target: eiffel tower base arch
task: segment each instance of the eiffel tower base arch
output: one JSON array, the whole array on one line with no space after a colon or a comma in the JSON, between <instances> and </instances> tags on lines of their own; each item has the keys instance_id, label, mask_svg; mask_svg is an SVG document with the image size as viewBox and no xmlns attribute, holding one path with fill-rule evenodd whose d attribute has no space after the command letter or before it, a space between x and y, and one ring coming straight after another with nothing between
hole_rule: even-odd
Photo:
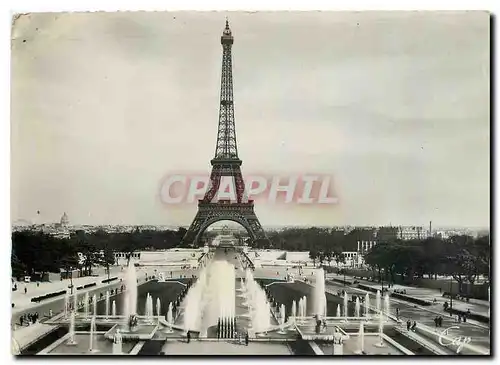
<instances>
[{"instance_id":1,"label":"eiffel tower base arch","mask_svg":"<svg viewBox=\"0 0 500 365\"><path fill-rule=\"evenodd\" d=\"M182 241L183 245L196 245L204 231L212 224L219 221L228 220L238 223L244 227L249 235L252 241L259 239L267 239L264 231L254 211L254 207L253 203L210 203L200 202L198 205L198 211L191 225L185 235Z\"/></svg>"}]
</instances>

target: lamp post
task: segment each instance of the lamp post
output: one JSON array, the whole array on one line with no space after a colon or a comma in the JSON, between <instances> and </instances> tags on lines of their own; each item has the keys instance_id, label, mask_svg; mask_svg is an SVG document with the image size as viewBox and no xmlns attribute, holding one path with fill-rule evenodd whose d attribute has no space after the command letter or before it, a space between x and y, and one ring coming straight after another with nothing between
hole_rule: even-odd
<instances>
[{"instance_id":1,"label":"lamp post","mask_svg":"<svg viewBox=\"0 0 500 365\"><path fill-rule=\"evenodd\" d=\"M451 275L450 280L450 313L451 315L451 311L453 302L452 303L453 299L452 286L452 278L453 278Z\"/></svg>"},{"instance_id":2,"label":"lamp post","mask_svg":"<svg viewBox=\"0 0 500 365\"><path fill-rule=\"evenodd\" d=\"M381 293L383 296L384 284L383 286L384 282L384 276L382 272L382 269L381 272Z\"/></svg>"}]
</instances>

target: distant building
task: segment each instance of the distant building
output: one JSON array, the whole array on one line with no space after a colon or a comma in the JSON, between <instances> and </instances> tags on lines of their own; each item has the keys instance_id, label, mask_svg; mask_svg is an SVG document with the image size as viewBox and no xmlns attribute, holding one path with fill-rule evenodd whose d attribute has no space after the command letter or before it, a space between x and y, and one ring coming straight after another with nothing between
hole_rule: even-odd
<instances>
[{"instance_id":1,"label":"distant building","mask_svg":"<svg viewBox=\"0 0 500 365\"><path fill-rule=\"evenodd\" d=\"M425 230L424 227L419 226L405 227L401 227L400 225L398 232L397 238L402 240L423 239L428 238L429 234L428 230Z\"/></svg>"},{"instance_id":2,"label":"distant building","mask_svg":"<svg viewBox=\"0 0 500 365\"><path fill-rule=\"evenodd\" d=\"M358 241L357 244L357 251L360 255L364 255L365 254L373 248L377 243L377 241Z\"/></svg>"},{"instance_id":3,"label":"distant building","mask_svg":"<svg viewBox=\"0 0 500 365\"><path fill-rule=\"evenodd\" d=\"M116 265L126 265L128 261L127 255L129 254L122 252L114 252L115 264ZM141 253L139 252L133 252L130 256L130 262L134 263L139 262L141 257Z\"/></svg>"},{"instance_id":4,"label":"distant building","mask_svg":"<svg viewBox=\"0 0 500 365\"><path fill-rule=\"evenodd\" d=\"M362 255L358 252L352 251L347 251L343 253L345 259L345 263L341 266L348 268L356 268L360 267L364 264L364 260Z\"/></svg>"},{"instance_id":5,"label":"distant building","mask_svg":"<svg viewBox=\"0 0 500 365\"><path fill-rule=\"evenodd\" d=\"M68 216L66 212L64 212L60 220L60 223L56 223L54 229L49 231L49 233L58 238L70 238L71 233L69 227L69 220Z\"/></svg>"},{"instance_id":6,"label":"distant building","mask_svg":"<svg viewBox=\"0 0 500 365\"><path fill-rule=\"evenodd\" d=\"M428 230L421 226L382 226L384 227L379 227L376 233L376 239L378 242L385 241L390 241L398 239L401 240L424 239L429 237L429 230Z\"/></svg>"}]
</instances>

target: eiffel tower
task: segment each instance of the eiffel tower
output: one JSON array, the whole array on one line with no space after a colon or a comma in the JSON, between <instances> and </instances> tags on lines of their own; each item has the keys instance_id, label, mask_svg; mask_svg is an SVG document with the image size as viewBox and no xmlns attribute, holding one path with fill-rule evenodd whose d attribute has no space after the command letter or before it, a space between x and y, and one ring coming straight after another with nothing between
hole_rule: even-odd
<instances>
[{"instance_id":1,"label":"eiffel tower","mask_svg":"<svg viewBox=\"0 0 500 365\"><path fill-rule=\"evenodd\" d=\"M245 187L240 167L242 163L238 156L235 127L232 70L232 60L231 49L234 39L227 20L221 39L223 49L220 104L218 131L215 155L211 161L212 169L208 188L203 199L198 201L198 211L191 225L183 238L183 244L196 244L204 231L212 224L218 221L229 220L239 223L245 228L252 240L267 239L264 231L255 213L253 200L245 199ZM224 199L219 195L227 190L221 188L221 180L225 183L229 182L228 187L233 199Z\"/></svg>"}]
</instances>

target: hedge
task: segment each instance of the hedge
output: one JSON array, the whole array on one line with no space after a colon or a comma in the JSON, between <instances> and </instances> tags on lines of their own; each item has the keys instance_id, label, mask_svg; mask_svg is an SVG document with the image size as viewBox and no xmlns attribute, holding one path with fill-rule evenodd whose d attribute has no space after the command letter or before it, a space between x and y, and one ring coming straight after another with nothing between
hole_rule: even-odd
<instances>
[{"instance_id":1,"label":"hedge","mask_svg":"<svg viewBox=\"0 0 500 365\"><path fill-rule=\"evenodd\" d=\"M369 286L362 284L358 284L358 288L362 288L361 289L375 293L378 291L380 290L378 289L376 289L370 286Z\"/></svg>"},{"instance_id":2,"label":"hedge","mask_svg":"<svg viewBox=\"0 0 500 365\"><path fill-rule=\"evenodd\" d=\"M66 290L62 290L62 291L55 292L46 294L41 296L35 297L31 299L31 302L39 302L43 300L48 299L61 295L66 294Z\"/></svg>"},{"instance_id":3,"label":"hedge","mask_svg":"<svg viewBox=\"0 0 500 365\"><path fill-rule=\"evenodd\" d=\"M329 278L328 280L327 278L327 281L331 281L338 282L343 284L345 283L347 285L352 285L353 283L353 282L345 280L345 281L342 279L333 278Z\"/></svg>"},{"instance_id":4,"label":"hedge","mask_svg":"<svg viewBox=\"0 0 500 365\"><path fill-rule=\"evenodd\" d=\"M458 310L454 308L452 308L451 311L452 314L456 314L467 315L467 316L468 319L472 319L482 323L489 324L490 320L489 318L483 315L477 314L478 313L473 313L467 314L467 312L462 310ZM447 308L446 311L447 312L449 313L450 312L450 308Z\"/></svg>"},{"instance_id":5,"label":"hedge","mask_svg":"<svg viewBox=\"0 0 500 365\"><path fill-rule=\"evenodd\" d=\"M469 299L473 299L475 298L471 295L459 294L455 293L452 295L453 299L456 299L458 297L466 299L469 298ZM448 292L443 292L442 296L445 297L450 297L450 293Z\"/></svg>"},{"instance_id":6,"label":"hedge","mask_svg":"<svg viewBox=\"0 0 500 365\"><path fill-rule=\"evenodd\" d=\"M96 285L95 281L94 283L87 284L82 286L77 287L77 290L80 290L91 287L96 286Z\"/></svg>"},{"instance_id":7,"label":"hedge","mask_svg":"<svg viewBox=\"0 0 500 365\"><path fill-rule=\"evenodd\" d=\"M102 283L106 283L110 282L114 280L117 280L118 278L119 277L115 277L111 278L102 280Z\"/></svg>"},{"instance_id":8,"label":"hedge","mask_svg":"<svg viewBox=\"0 0 500 365\"><path fill-rule=\"evenodd\" d=\"M391 293L391 297L397 298L417 304L424 306L431 306L433 303L429 301L417 298L403 294L397 293Z\"/></svg>"}]
</instances>

